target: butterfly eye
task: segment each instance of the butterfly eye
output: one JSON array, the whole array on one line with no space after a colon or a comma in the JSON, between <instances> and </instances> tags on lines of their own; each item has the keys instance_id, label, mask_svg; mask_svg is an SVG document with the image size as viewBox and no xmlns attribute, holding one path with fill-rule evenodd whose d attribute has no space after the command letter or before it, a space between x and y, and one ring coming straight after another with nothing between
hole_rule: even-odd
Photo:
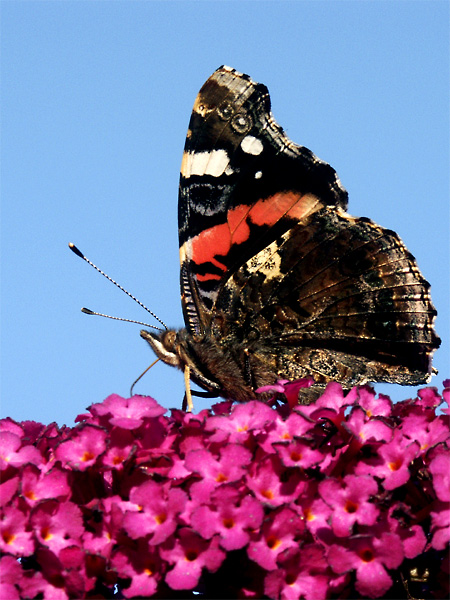
<instances>
[{"instance_id":1,"label":"butterfly eye","mask_svg":"<svg viewBox=\"0 0 450 600\"><path fill-rule=\"evenodd\" d=\"M177 336L175 331L171 330L165 332L162 338L162 342L164 346L167 350L174 351L175 351L175 345Z\"/></svg>"},{"instance_id":2,"label":"butterfly eye","mask_svg":"<svg viewBox=\"0 0 450 600\"><path fill-rule=\"evenodd\" d=\"M236 114L233 118L231 122L231 126L234 131L239 134L244 134L248 132L251 128L253 123L251 117L248 115L240 113L242 114Z\"/></svg>"}]
</instances>

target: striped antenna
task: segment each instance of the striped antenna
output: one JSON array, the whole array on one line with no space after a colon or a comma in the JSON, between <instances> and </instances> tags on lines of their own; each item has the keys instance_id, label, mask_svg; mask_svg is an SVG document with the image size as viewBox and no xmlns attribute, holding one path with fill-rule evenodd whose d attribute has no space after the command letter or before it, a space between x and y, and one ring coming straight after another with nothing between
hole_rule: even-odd
<instances>
[{"instance_id":1,"label":"striped antenna","mask_svg":"<svg viewBox=\"0 0 450 600\"><path fill-rule=\"evenodd\" d=\"M161 323L165 330L168 330L168 328L164 322L158 317L140 301L119 284L105 273L86 257L74 244L70 242L69 247L75 254L81 258L102 275L137 303L145 310L154 317L157 321ZM162 330L160 328L127 319L123 319L116 317L111 317L108 315L104 315L100 313L96 313L87 309L82 309L82 312L89 314L94 314L118 320L133 322L139 323L158 330Z\"/></svg>"},{"instance_id":2,"label":"striped antenna","mask_svg":"<svg viewBox=\"0 0 450 600\"><path fill-rule=\"evenodd\" d=\"M161 331L163 330L147 323L139 321L126 318L117 317L93 311L87 308L82 308L81 310L84 314L100 316L114 320L116 320L138 324Z\"/></svg>"}]
</instances>

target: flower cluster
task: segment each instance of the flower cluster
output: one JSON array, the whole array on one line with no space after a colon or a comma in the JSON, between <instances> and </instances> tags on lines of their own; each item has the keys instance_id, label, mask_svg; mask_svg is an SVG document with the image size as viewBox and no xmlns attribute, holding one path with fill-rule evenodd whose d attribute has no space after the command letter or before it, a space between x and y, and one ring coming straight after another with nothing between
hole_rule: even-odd
<instances>
[{"instance_id":1,"label":"flower cluster","mask_svg":"<svg viewBox=\"0 0 450 600\"><path fill-rule=\"evenodd\" d=\"M450 453L449 408L436 414L437 407L450 401L450 379L441 397L434 387L420 390L418 398L394 404L368 387L355 388L345 396L337 382L329 385L322 396L310 406L294 405L300 383L281 382L273 388L273 404L254 401L239 405L224 401L196 415L172 409L171 417L153 398L138 396L126 399L113 395L78 417L74 428L5 419L0 422L1 522L0 598L132 598L136 597L179 598L205 597L294 599L444 597L446 553L449 545ZM282 404L275 400L280 391L288 401Z\"/></svg>"}]
</instances>

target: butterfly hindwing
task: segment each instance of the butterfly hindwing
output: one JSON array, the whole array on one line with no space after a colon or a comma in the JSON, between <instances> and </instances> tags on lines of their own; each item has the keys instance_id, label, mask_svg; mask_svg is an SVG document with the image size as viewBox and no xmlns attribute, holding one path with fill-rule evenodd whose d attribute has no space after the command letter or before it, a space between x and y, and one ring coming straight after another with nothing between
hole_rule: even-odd
<instances>
[{"instance_id":1,"label":"butterfly hindwing","mask_svg":"<svg viewBox=\"0 0 450 600\"><path fill-rule=\"evenodd\" d=\"M342 211L324 209L311 216L307 223L298 224L238 269L227 282L218 295L211 329L222 344L235 345L238 341L246 346L247 359L251 364L254 348L256 361L271 362L278 377L292 379L312 375L319 382L337 378L348 386L366 381L379 380L401 383L426 381L432 352L439 340L432 329L436 312L431 303L428 284L422 276L414 259L395 232L384 229L364 218L356 219Z\"/></svg>"}]
</instances>

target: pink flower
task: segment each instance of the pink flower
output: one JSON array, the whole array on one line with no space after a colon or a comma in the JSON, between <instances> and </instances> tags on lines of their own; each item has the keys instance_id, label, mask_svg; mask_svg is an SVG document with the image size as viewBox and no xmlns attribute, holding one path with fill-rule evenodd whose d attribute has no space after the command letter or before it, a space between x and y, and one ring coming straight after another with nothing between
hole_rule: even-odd
<instances>
[{"instance_id":1,"label":"pink flower","mask_svg":"<svg viewBox=\"0 0 450 600\"><path fill-rule=\"evenodd\" d=\"M358 388L358 403L361 408L363 408L368 417L377 417L375 416L387 417L391 415L392 409L392 402L389 397L382 394L380 394L377 398L374 391L370 386L362 386Z\"/></svg>"},{"instance_id":2,"label":"pink flower","mask_svg":"<svg viewBox=\"0 0 450 600\"><path fill-rule=\"evenodd\" d=\"M7 432L13 433L15 435L20 438L25 437L24 425L16 422L8 417L0 420L0 433ZM4 442L1 443L0 448L2 448ZM0 436L0 440L2 440L2 436Z\"/></svg>"},{"instance_id":3,"label":"pink flower","mask_svg":"<svg viewBox=\"0 0 450 600\"><path fill-rule=\"evenodd\" d=\"M61 550L58 555L47 548L42 547L37 550L36 556L40 569L32 578L22 578L23 597L32 598L38 596L46 598L64 599L85 597L85 592L93 588L92 581L87 575L85 568L85 554L83 550L75 545Z\"/></svg>"},{"instance_id":4,"label":"pink flower","mask_svg":"<svg viewBox=\"0 0 450 600\"><path fill-rule=\"evenodd\" d=\"M118 496L110 496L98 501L93 501L88 505L84 507L84 522L85 528L82 538L82 544L85 549L93 554L98 554L109 558L112 550L115 545L123 541L123 522L126 511L136 508L134 504L128 501L124 501Z\"/></svg>"},{"instance_id":5,"label":"pink flower","mask_svg":"<svg viewBox=\"0 0 450 600\"><path fill-rule=\"evenodd\" d=\"M443 421L438 418L429 419L435 415L418 415L412 414L404 418L401 428L403 435L411 440L420 444L421 450L425 450L449 439L449 432L448 428Z\"/></svg>"},{"instance_id":6,"label":"pink flower","mask_svg":"<svg viewBox=\"0 0 450 600\"><path fill-rule=\"evenodd\" d=\"M414 442L410 442L409 438L404 438L400 430L396 430L394 434L391 442L378 446L377 451L377 458L360 462L355 469L356 474L360 475L369 474L377 477L383 480L383 487L387 490L392 490L405 484L410 477L409 467L413 460L418 456L420 449L418 443Z\"/></svg>"},{"instance_id":7,"label":"pink flower","mask_svg":"<svg viewBox=\"0 0 450 600\"><path fill-rule=\"evenodd\" d=\"M266 452L270 454L276 451L273 445L279 442L285 442L290 441L297 437L305 435L313 430L315 422L308 419L302 415L292 411L285 420L278 418L272 422L272 426L266 429L266 435L259 440L259 446Z\"/></svg>"},{"instance_id":8,"label":"pink flower","mask_svg":"<svg viewBox=\"0 0 450 600\"><path fill-rule=\"evenodd\" d=\"M92 425L80 425L76 430L74 435L61 443L57 448L55 453L57 460L60 460L64 466L69 466L74 469L83 471L94 465L99 458L105 452L107 445L107 432L102 428Z\"/></svg>"},{"instance_id":9,"label":"pink flower","mask_svg":"<svg viewBox=\"0 0 450 600\"><path fill-rule=\"evenodd\" d=\"M263 521L264 513L260 503L250 496L241 497L236 488L223 486L213 493L212 507L204 505L200 506L193 511L191 518L192 527L204 538L209 539L218 533L221 547L228 551L240 549L250 541L250 531L257 530Z\"/></svg>"},{"instance_id":10,"label":"pink flower","mask_svg":"<svg viewBox=\"0 0 450 600\"><path fill-rule=\"evenodd\" d=\"M82 515L78 506L71 502L59 502L52 500L48 500L40 503L34 508L31 517L31 522L36 536L40 543L48 548L57 554L62 549L74 544L78 545L84 530L82 522Z\"/></svg>"},{"instance_id":11,"label":"pink flower","mask_svg":"<svg viewBox=\"0 0 450 600\"><path fill-rule=\"evenodd\" d=\"M11 554L15 556L28 556L32 554L34 550L34 546L31 528L28 525L28 518L24 513L14 506L8 506L2 512L2 518L0 524L0 548L2 552Z\"/></svg>"},{"instance_id":12,"label":"pink flower","mask_svg":"<svg viewBox=\"0 0 450 600\"><path fill-rule=\"evenodd\" d=\"M390 531L397 534L402 541L405 557L409 559L413 558L420 554L424 551L427 541L425 534L421 526L416 524L412 524L413 516L408 506L404 503L396 502L391 506L387 517Z\"/></svg>"},{"instance_id":13,"label":"pink flower","mask_svg":"<svg viewBox=\"0 0 450 600\"><path fill-rule=\"evenodd\" d=\"M191 495L196 501L203 502L208 501L208 496L216 487L225 483L237 481L241 479L245 474L245 469L251 459L251 452L242 446L237 444L228 444L221 448L219 458L214 457L210 451L206 450L194 450L188 453L185 461L185 465L188 470L201 476L202 480L192 486L191 491Z\"/></svg>"},{"instance_id":14,"label":"pink flower","mask_svg":"<svg viewBox=\"0 0 450 600\"><path fill-rule=\"evenodd\" d=\"M140 396L136 396L126 399L112 393L104 402L98 404L94 404L89 408L94 416L100 417L104 416L111 425L131 430L139 428L143 423L145 417L157 417L163 415L166 411L152 398ZM101 421L103 425L103 418Z\"/></svg>"},{"instance_id":15,"label":"pink flower","mask_svg":"<svg viewBox=\"0 0 450 600\"><path fill-rule=\"evenodd\" d=\"M11 600L20 600L21 596L19 591L22 578L22 568L18 561L13 556L3 556L0 560L0 570L1 574L0 585L0 598Z\"/></svg>"},{"instance_id":16,"label":"pink flower","mask_svg":"<svg viewBox=\"0 0 450 600\"><path fill-rule=\"evenodd\" d=\"M420 399L418 402L418 404L426 408L437 408L441 404L442 400L441 396L438 393L436 387L428 387L422 389L418 391L418 395ZM445 380L444 383L444 388L445 386Z\"/></svg>"},{"instance_id":17,"label":"pink flower","mask_svg":"<svg viewBox=\"0 0 450 600\"><path fill-rule=\"evenodd\" d=\"M178 436L174 427L170 431L168 418L162 416L158 417L146 418L142 426L139 430L138 443L139 451L140 453L144 449L153 451L153 453L170 454L173 450L173 445Z\"/></svg>"},{"instance_id":18,"label":"pink flower","mask_svg":"<svg viewBox=\"0 0 450 600\"><path fill-rule=\"evenodd\" d=\"M144 597L151 597L157 592L158 584L162 580L165 570L157 549L153 546L149 546L145 539L139 539L136 544L131 546L125 545L120 546L111 558L111 565L122 579L131 579L130 584L123 588L122 592L125 598Z\"/></svg>"},{"instance_id":19,"label":"pink flower","mask_svg":"<svg viewBox=\"0 0 450 600\"><path fill-rule=\"evenodd\" d=\"M298 495L304 483L301 480L299 471L296 469L286 469L279 458L275 455L271 455L259 461L254 461L251 465L246 480L249 488L261 502L271 506L276 507L294 500Z\"/></svg>"},{"instance_id":20,"label":"pink flower","mask_svg":"<svg viewBox=\"0 0 450 600\"><path fill-rule=\"evenodd\" d=\"M433 486L435 490L437 498L443 502L450 502L450 454L445 454L441 453L434 457L429 466L433 479Z\"/></svg>"},{"instance_id":21,"label":"pink flower","mask_svg":"<svg viewBox=\"0 0 450 600\"><path fill-rule=\"evenodd\" d=\"M287 508L283 508L272 514L271 518L266 520L259 535L255 535L253 541L250 542L247 550L249 558L265 569L269 571L277 568L277 560L279 555L285 550L292 547L297 547L298 543L295 538L301 534L304 528L304 523L297 513Z\"/></svg>"},{"instance_id":22,"label":"pink flower","mask_svg":"<svg viewBox=\"0 0 450 600\"><path fill-rule=\"evenodd\" d=\"M243 443L248 439L250 434L265 429L268 423L274 421L277 417L276 412L264 403L256 400L234 406L230 415L223 415L209 418L205 426L205 430L213 432L211 442L228 440L229 443Z\"/></svg>"},{"instance_id":23,"label":"pink flower","mask_svg":"<svg viewBox=\"0 0 450 600\"><path fill-rule=\"evenodd\" d=\"M305 525L308 531L310 531L315 538L321 538L324 534L328 535L330 531L330 516L332 511L328 504L321 499L318 492L318 483L310 480L307 484L299 500L305 520Z\"/></svg>"},{"instance_id":24,"label":"pink flower","mask_svg":"<svg viewBox=\"0 0 450 600\"><path fill-rule=\"evenodd\" d=\"M392 585L392 579L385 569L395 569L400 565L403 559L403 550L401 542L398 536L391 533L383 532L379 537L369 536L356 536L339 545L332 545L328 552L328 562L336 573L343 573L356 569L356 589L362 595L371 598L379 598L385 594Z\"/></svg>"},{"instance_id":25,"label":"pink flower","mask_svg":"<svg viewBox=\"0 0 450 600\"><path fill-rule=\"evenodd\" d=\"M29 505L33 506L41 500L52 498L60 500L69 500L71 493L71 489L68 482L68 474L57 466L53 467L49 472L42 472L36 465L26 465L22 472L22 479L21 494Z\"/></svg>"},{"instance_id":26,"label":"pink flower","mask_svg":"<svg viewBox=\"0 0 450 600\"><path fill-rule=\"evenodd\" d=\"M40 464L42 458L40 453L34 446L28 445L22 445L22 440L18 435L9 431L0 432L0 471L4 471L9 467L13 467L17 468L26 463Z\"/></svg>"},{"instance_id":27,"label":"pink flower","mask_svg":"<svg viewBox=\"0 0 450 600\"><path fill-rule=\"evenodd\" d=\"M379 511L375 504L368 499L378 492L378 487L374 479L369 476L362 476L346 475L342 481L330 478L321 482L319 486L319 492L325 502L329 505L332 510L331 521L333 531L338 537L349 536L355 523L367 525L373 525L378 517Z\"/></svg>"},{"instance_id":28,"label":"pink flower","mask_svg":"<svg viewBox=\"0 0 450 600\"><path fill-rule=\"evenodd\" d=\"M131 458L135 452L137 441L130 430L115 427L110 433L109 438L109 446L102 457L102 464L107 467L114 469L123 469L125 462Z\"/></svg>"},{"instance_id":29,"label":"pink flower","mask_svg":"<svg viewBox=\"0 0 450 600\"><path fill-rule=\"evenodd\" d=\"M328 564L325 559L324 550L318 545L311 544L289 549L279 557L280 568L269 573L265 579L264 593L271 598L279 598L283 600L289 600L301 598L308 600L325 600L327 596L329 577L327 572Z\"/></svg>"},{"instance_id":30,"label":"pink flower","mask_svg":"<svg viewBox=\"0 0 450 600\"><path fill-rule=\"evenodd\" d=\"M345 425L346 428L353 434L358 437L361 444L371 441L379 441L388 442L392 440L393 433L393 429L384 423L381 419L373 418L369 418L367 414L361 408L354 408Z\"/></svg>"},{"instance_id":31,"label":"pink flower","mask_svg":"<svg viewBox=\"0 0 450 600\"><path fill-rule=\"evenodd\" d=\"M275 394L283 394L285 390L285 384L289 383L289 381L287 380L278 380L276 384L267 385L259 387L257 390L255 390L257 394L260 394L272 392Z\"/></svg>"},{"instance_id":32,"label":"pink flower","mask_svg":"<svg viewBox=\"0 0 450 600\"><path fill-rule=\"evenodd\" d=\"M261 394L271 392L274 394L272 401L277 399L279 394L283 394L285 397L289 407L293 408L299 404L299 393L300 389L310 387L314 382L312 377L302 379L291 382L287 380L280 380L274 385L268 385L257 388L256 393Z\"/></svg>"},{"instance_id":33,"label":"pink flower","mask_svg":"<svg viewBox=\"0 0 450 600\"><path fill-rule=\"evenodd\" d=\"M152 480L149 480L130 490L130 502L138 506L136 511L128 511L125 515L123 522L123 527L130 537L134 539L153 534L150 540L150 545L156 545L165 541L175 530L178 524L177 516L185 509L188 496L181 488L170 488L167 483L163 486Z\"/></svg>"},{"instance_id":34,"label":"pink flower","mask_svg":"<svg viewBox=\"0 0 450 600\"><path fill-rule=\"evenodd\" d=\"M300 411L304 414L308 414L318 409L323 408L330 409L338 413L347 407L353 405L358 396L358 388L353 388L345 397L343 392L342 387L339 383L333 382L329 382L324 392L317 400L315 404L301 407Z\"/></svg>"},{"instance_id":35,"label":"pink flower","mask_svg":"<svg viewBox=\"0 0 450 600\"><path fill-rule=\"evenodd\" d=\"M402 560L418 558L432 572L445 571L444 557L450 541L449 513L450 485L450 425L446 409L436 416L442 398L432 387L420 391L418 398L394 404L385 396L377 397L369 386L355 388L345 395L338 384L330 384L321 398L308 406L294 406L301 382L277 382L288 402L273 409L259 400L236 406L224 401L196 415L174 409L169 417L154 400L141 397L126 399L113 395L78 418L75 428L0 419L0 439L2 479L0 486L0 549L3 553L0 597L62 599L88 597L160 597L185 596L259 598L265 596L287 600L386 596L394 578L398 583L401 570L410 568ZM445 597L444 576L428 580L432 597ZM442 397L450 402L450 379Z\"/></svg>"},{"instance_id":36,"label":"pink flower","mask_svg":"<svg viewBox=\"0 0 450 600\"><path fill-rule=\"evenodd\" d=\"M311 447L311 444L304 440L300 439L296 439L286 443L280 442L273 444L284 466L289 467L300 467L304 469L307 469L319 463L323 460L323 454L322 452Z\"/></svg>"},{"instance_id":37,"label":"pink flower","mask_svg":"<svg viewBox=\"0 0 450 600\"><path fill-rule=\"evenodd\" d=\"M16 494L19 488L20 479L18 475L5 480L4 482L0 483L0 506L2 507L10 504L11 501Z\"/></svg>"},{"instance_id":38,"label":"pink flower","mask_svg":"<svg viewBox=\"0 0 450 600\"><path fill-rule=\"evenodd\" d=\"M431 546L437 550L443 550L447 548L450 542L450 508L448 502L444 503L436 502L433 512L431 510L432 526L432 530L433 536Z\"/></svg>"},{"instance_id":39,"label":"pink flower","mask_svg":"<svg viewBox=\"0 0 450 600\"><path fill-rule=\"evenodd\" d=\"M299 401L299 393L301 389L311 387L314 383L313 377L308 377L302 379L291 382L286 382L284 386L284 393L286 397L289 407L293 408L297 406Z\"/></svg>"},{"instance_id":40,"label":"pink flower","mask_svg":"<svg viewBox=\"0 0 450 600\"><path fill-rule=\"evenodd\" d=\"M216 571L220 566L225 558L225 554L218 546L218 538L214 537L210 542L203 539L189 528L183 528L179 530L177 538L173 538L164 544L160 553L163 559L175 566L167 573L165 580L172 589L181 590L186 589L193 589L197 584L204 567L212 572Z\"/></svg>"}]
</instances>

